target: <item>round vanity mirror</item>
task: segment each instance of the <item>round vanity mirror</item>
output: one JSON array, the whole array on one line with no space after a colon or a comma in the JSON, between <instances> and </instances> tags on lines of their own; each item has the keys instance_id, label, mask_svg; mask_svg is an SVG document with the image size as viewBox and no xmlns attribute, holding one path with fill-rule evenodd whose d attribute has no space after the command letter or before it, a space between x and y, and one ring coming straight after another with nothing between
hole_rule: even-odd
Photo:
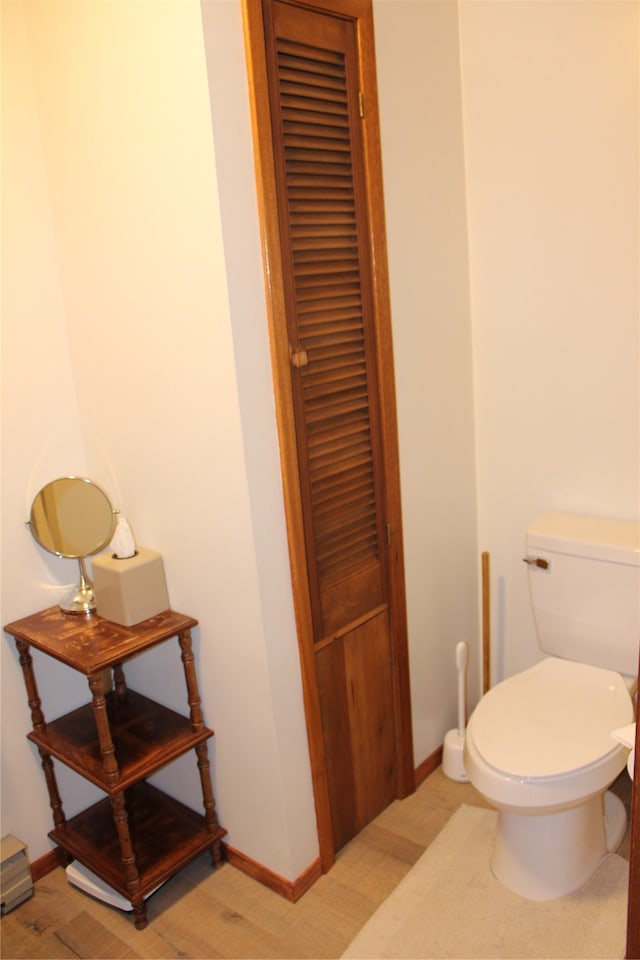
<instances>
[{"instance_id":1,"label":"round vanity mirror","mask_svg":"<svg viewBox=\"0 0 640 960\"><path fill-rule=\"evenodd\" d=\"M35 538L44 549L61 557L78 558L89 556L100 551L109 543L114 531L114 511L106 494L90 480L76 477L64 477L47 484L37 495L33 502L30 519L30 528Z\"/></svg>"},{"instance_id":2,"label":"round vanity mirror","mask_svg":"<svg viewBox=\"0 0 640 960\"><path fill-rule=\"evenodd\" d=\"M95 609L95 600L91 583L87 576L85 558L99 552L107 546L113 536L115 524L115 512L106 494L95 484L86 478L66 477L52 481L41 489L33 501L29 523L34 538L47 551L61 557L77 559L80 565L80 584L60 606L68 612L88 613Z\"/></svg>"}]
</instances>

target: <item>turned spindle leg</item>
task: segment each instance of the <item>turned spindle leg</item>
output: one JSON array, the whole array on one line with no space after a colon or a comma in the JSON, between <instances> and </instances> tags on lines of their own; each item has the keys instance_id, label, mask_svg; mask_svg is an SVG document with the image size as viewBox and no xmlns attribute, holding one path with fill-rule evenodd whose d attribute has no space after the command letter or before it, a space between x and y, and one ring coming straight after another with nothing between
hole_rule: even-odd
<instances>
[{"instance_id":1,"label":"turned spindle leg","mask_svg":"<svg viewBox=\"0 0 640 960\"><path fill-rule=\"evenodd\" d=\"M199 692L192 648L191 630L187 630L178 635L187 689L190 712L191 727L194 732L201 731L204 725Z\"/></svg>"},{"instance_id":2,"label":"turned spindle leg","mask_svg":"<svg viewBox=\"0 0 640 960\"><path fill-rule=\"evenodd\" d=\"M102 764L106 782L113 787L118 783L120 776L115 750L111 735L103 686L103 678L101 672L88 676L89 685L92 695L92 703L102 758Z\"/></svg>"},{"instance_id":3,"label":"turned spindle leg","mask_svg":"<svg viewBox=\"0 0 640 960\"><path fill-rule=\"evenodd\" d=\"M116 664L113 668L113 674L116 696L121 697L125 696L127 689L125 677L122 664Z\"/></svg>"},{"instance_id":4,"label":"turned spindle leg","mask_svg":"<svg viewBox=\"0 0 640 960\"><path fill-rule=\"evenodd\" d=\"M32 726L35 732L42 732L46 730L46 722L41 707L41 701L37 686L29 644L16 638L16 644L19 655L19 662L22 669L31 715ZM38 749L48 791L55 827L60 828L66 826L66 820L58 787L52 758L48 752L39 747Z\"/></svg>"},{"instance_id":5,"label":"turned spindle leg","mask_svg":"<svg viewBox=\"0 0 640 960\"><path fill-rule=\"evenodd\" d=\"M196 748L197 760L204 802L206 824L209 831L214 839L211 846L211 856L214 867L219 867L222 863L222 855L219 825L216 812L215 801L211 782L209 757L206 743L201 743ZM203 729L204 723L193 654L191 632L187 630L178 635L187 689L192 731L196 732Z\"/></svg>"},{"instance_id":6,"label":"turned spindle leg","mask_svg":"<svg viewBox=\"0 0 640 960\"><path fill-rule=\"evenodd\" d=\"M41 707L41 703L33 669L33 661L30 652L29 644L24 641L17 639L16 644L19 655L19 662L21 666L26 689L27 691L28 703L31 713L32 728L36 731L44 730L46 723Z\"/></svg>"},{"instance_id":7,"label":"turned spindle leg","mask_svg":"<svg viewBox=\"0 0 640 960\"><path fill-rule=\"evenodd\" d=\"M220 838L220 830L216 812L215 801L211 782L209 757L206 742L196 746L197 761L201 782L205 812L205 820L210 834L215 838L210 848L213 866L217 868L222 864L222 854Z\"/></svg>"},{"instance_id":8,"label":"turned spindle leg","mask_svg":"<svg viewBox=\"0 0 640 960\"><path fill-rule=\"evenodd\" d=\"M129 899L133 908L136 928L142 929L147 925L146 908L144 899L140 892L140 879L130 833L124 791L111 796L111 805L120 847L121 860Z\"/></svg>"},{"instance_id":9,"label":"turned spindle leg","mask_svg":"<svg viewBox=\"0 0 640 960\"><path fill-rule=\"evenodd\" d=\"M66 820L57 784L53 762L51 757L47 752L38 747L50 800L50 804L53 814L54 827L63 829L66 825Z\"/></svg>"}]
</instances>

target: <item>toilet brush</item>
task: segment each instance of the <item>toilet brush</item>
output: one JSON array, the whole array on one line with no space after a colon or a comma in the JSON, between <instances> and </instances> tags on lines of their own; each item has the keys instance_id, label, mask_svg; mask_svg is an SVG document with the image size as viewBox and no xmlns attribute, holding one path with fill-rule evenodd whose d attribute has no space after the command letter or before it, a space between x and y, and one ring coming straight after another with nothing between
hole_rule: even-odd
<instances>
[{"instance_id":1,"label":"toilet brush","mask_svg":"<svg viewBox=\"0 0 640 960\"><path fill-rule=\"evenodd\" d=\"M463 640L456 645L456 661L458 684L458 728L447 732L444 742L443 753L443 772L448 778L456 781L465 782L469 780L464 768L463 757L465 734L465 709L466 705L465 686L466 669L468 652L467 645Z\"/></svg>"}]
</instances>

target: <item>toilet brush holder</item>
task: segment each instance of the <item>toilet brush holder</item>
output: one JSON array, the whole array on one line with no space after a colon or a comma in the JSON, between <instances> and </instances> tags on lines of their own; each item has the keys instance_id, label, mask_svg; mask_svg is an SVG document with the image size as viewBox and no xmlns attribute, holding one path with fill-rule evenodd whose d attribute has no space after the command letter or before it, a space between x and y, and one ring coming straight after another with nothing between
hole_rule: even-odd
<instances>
[{"instance_id":1,"label":"toilet brush holder","mask_svg":"<svg viewBox=\"0 0 640 960\"><path fill-rule=\"evenodd\" d=\"M463 753L464 749L465 737L463 733L462 736L456 728L448 731L445 737L443 749L443 773L451 780L462 782L468 782L469 778L466 773L464 766Z\"/></svg>"},{"instance_id":2,"label":"toilet brush holder","mask_svg":"<svg viewBox=\"0 0 640 960\"><path fill-rule=\"evenodd\" d=\"M450 779L461 782L468 782L469 778L465 771L463 757L465 738L465 709L466 705L465 686L465 679L467 660L467 644L462 641L457 644L456 651L456 662L458 681L458 728L448 731L444 739L442 764L444 774Z\"/></svg>"}]
</instances>

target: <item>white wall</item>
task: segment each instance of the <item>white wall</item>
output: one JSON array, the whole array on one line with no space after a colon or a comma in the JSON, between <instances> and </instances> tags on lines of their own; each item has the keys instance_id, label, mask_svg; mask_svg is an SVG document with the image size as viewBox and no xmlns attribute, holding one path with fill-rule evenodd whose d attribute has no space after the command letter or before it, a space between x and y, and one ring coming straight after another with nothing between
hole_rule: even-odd
<instances>
[{"instance_id":1,"label":"white wall","mask_svg":"<svg viewBox=\"0 0 640 960\"><path fill-rule=\"evenodd\" d=\"M461 639L468 643L470 657L468 700L473 703L478 696L480 650L477 609L479 560L476 523L473 390L457 5L446 0L377 0L374 6L393 327L397 386L415 756L418 765L442 743L445 732L457 724L455 646Z\"/></svg>"},{"instance_id":2,"label":"white wall","mask_svg":"<svg viewBox=\"0 0 640 960\"><path fill-rule=\"evenodd\" d=\"M460 6L464 119L475 375L480 549L490 550L493 586L494 680L523 668L539 659L527 593L526 569L522 561L526 525L544 510L563 510L626 518L639 517L640 365L639 254L638 3L613 0L537 2L533 0L463 0Z\"/></svg>"},{"instance_id":3,"label":"white wall","mask_svg":"<svg viewBox=\"0 0 640 960\"><path fill-rule=\"evenodd\" d=\"M64 472L88 473L104 485L131 522L139 542L163 553L172 605L200 618L196 640L206 719L216 730L213 758L220 815L233 846L291 881L315 859L317 846L288 571L267 346L239 0L205 2L203 20L196 0L134 3L5 0L1 6L3 52L3 240L2 623L57 601L74 575L67 563L43 556L24 527L30 500L41 484ZM453 646L464 637L474 653L470 701L477 692L479 550L493 555L495 673L511 672L537 657L520 561L524 527L541 508L558 507L632 516L638 507L638 102L638 3L463 2L460 11L449 0L374 0L398 396L416 764L430 755L456 720ZM2 647L2 833L13 832L29 843L32 858L49 850L50 812L37 756L24 737L30 725L15 650L5 637ZM132 667L131 684L182 708L182 683L174 650L167 646ZM52 716L87 697L84 681L48 664L40 672L42 697ZM195 805L198 801L193 764L184 762L162 775L164 786ZM84 805L87 792L78 777L60 770L67 814Z\"/></svg>"},{"instance_id":4,"label":"white wall","mask_svg":"<svg viewBox=\"0 0 640 960\"><path fill-rule=\"evenodd\" d=\"M317 839L288 568L272 401L265 403L269 387L268 363L244 389L244 404L255 407L253 447L244 444L234 349L266 350L264 307L252 316L254 342L232 327L228 293L238 278L226 264L219 208L200 5L195 0L145 4L61 2L3 4L3 43L8 53L4 92L12 111L4 118L3 145L10 153L12 206L4 223L7 245L16 261L4 304L4 334L9 347L3 442L3 623L57 600L38 585L44 560L24 528L26 505L44 480L75 469L103 483L131 523L138 541L163 553L172 606L200 619L196 642L206 720L216 731L213 769L220 816L231 846L293 881L317 856ZM3 828L27 841L34 859L48 849L49 815L35 753L23 739L28 725L15 650L4 640L3 707L15 704L17 719L4 724L6 801ZM127 676L134 687L185 710L184 682L176 643L133 662ZM158 778L170 792L199 808L196 760L189 756ZM243 63L239 6L231 23L226 4L211 6L216 27ZM57 670L52 717L70 700L87 697L67 671ZM84 803L84 788L61 771L67 816ZM246 473L259 441L269 452L260 462L261 487L258 499ZM46 446L56 422L69 423L69 436L62 448ZM37 799L37 815L20 803L26 785ZM244 173L228 189L251 191ZM35 222L37 247L25 228L25 215ZM45 678L41 685L46 709L53 684ZM255 240L255 275L262 293L258 246ZM237 136L232 128L220 128L219 138ZM249 125L245 89L238 93Z\"/></svg>"},{"instance_id":5,"label":"white wall","mask_svg":"<svg viewBox=\"0 0 640 960\"><path fill-rule=\"evenodd\" d=\"M45 166L33 88L30 55L21 4L4 4L2 8L2 240L2 529L2 623L57 602L76 573L67 563L37 552L24 522L28 519L32 493L57 474L87 472L57 266ZM30 723L24 688L14 649L4 637L2 644L2 835L12 831L29 842L36 857L50 847L46 835L52 824L48 798L38 757L24 739ZM48 683L41 683L41 693L56 697L61 671L54 671ZM68 685L68 699L82 702L77 686Z\"/></svg>"}]
</instances>

